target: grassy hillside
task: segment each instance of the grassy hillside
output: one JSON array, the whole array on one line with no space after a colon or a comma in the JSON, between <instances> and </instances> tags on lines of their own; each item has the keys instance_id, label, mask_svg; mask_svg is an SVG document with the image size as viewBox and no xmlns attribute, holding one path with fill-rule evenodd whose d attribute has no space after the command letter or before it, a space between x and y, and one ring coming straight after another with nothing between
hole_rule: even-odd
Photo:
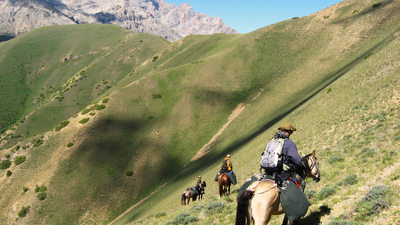
<instances>
[{"instance_id":1,"label":"grassy hillside","mask_svg":"<svg viewBox=\"0 0 400 225\"><path fill-rule=\"evenodd\" d=\"M168 45L168 42L158 37L143 34L137 35L119 27L108 25L68 25L64 26L49 26L38 29L6 42L0 44L0 49L3 53L0 60L2 66L1 73L2 84L1 93L1 122L0 127L2 132L18 121L24 122L24 126L19 126L11 138L21 140L21 136L26 138L51 129L61 121L74 115L109 89L125 76L129 75L133 69L156 52Z\"/></svg>"},{"instance_id":2,"label":"grassy hillside","mask_svg":"<svg viewBox=\"0 0 400 225\"><path fill-rule=\"evenodd\" d=\"M17 113L18 120L29 114L23 123L15 123L14 129L2 134L2 161L11 160L11 166L3 170L0 205L3 210L0 216L6 224L108 224L125 211L127 213L112 224L146 223L161 224L173 221L181 212L187 212L199 220L193 224L230 224L234 222L236 193L241 184L259 169L260 154L268 140L283 121L290 120L298 130L292 138L302 152L307 153L317 149L323 179L320 183L307 185L313 205L301 224L327 224L333 220L341 219L363 224L385 224L396 220L399 194L396 190L398 184L399 97L398 93L399 63L399 3L395 1L377 2L345 1L310 16L288 20L242 35L215 34L207 36L192 35L171 44L152 35L136 35L116 27L95 25L48 27L37 30L0 44L3 51L15 54L23 43L52 37L61 32L72 36L63 40L64 45L51 45L46 63L42 60L31 60L32 70L22 67L15 77L30 73L43 75L29 76L30 85L20 85L27 91L16 99L29 102L29 106L14 106ZM213 179L226 153L231 154L239 184L235 186L231 198L224 198L222 213L207 212L208 204L216 204L217 187ZM383 213L372 214L354 211L365 193L376 184L381 184L387 187L392 197ZM207 181L206 199L193 207L181 207L178 201L185 187L193 186L199 174ZM47 187L45 200L39 200L35 188L42 185ZM80 56L61 63L60 59L69 54ZM68 53L72 40L76 40L77 51ZM23 164L16 165L16 156L26 156ZM30 211L23 217L17 215L24 206ZM89 36L102 37L107 41L93 41ZM16 121L14 117L4 123L11 125ZM195 160L190 160L201 152L205 155ZM356 177L357 182L349 184L348 179ZM2 99L3 105L15 102ZM279 224L281 217L277 217L272 223ZM30 47L24 46L25 52L31 52ZM96 48L87 47L92 41ZM42 100L35 99L43 92ZM11 88L16 81L8 81ZM51 87L58 89L51 92L47 89ZM376 176L376 171L382 171L381 176ZM13 173L9 176L5 175L7 170ZM125 175L130 170L133 176Z\"/></svg>"}]
</instances>

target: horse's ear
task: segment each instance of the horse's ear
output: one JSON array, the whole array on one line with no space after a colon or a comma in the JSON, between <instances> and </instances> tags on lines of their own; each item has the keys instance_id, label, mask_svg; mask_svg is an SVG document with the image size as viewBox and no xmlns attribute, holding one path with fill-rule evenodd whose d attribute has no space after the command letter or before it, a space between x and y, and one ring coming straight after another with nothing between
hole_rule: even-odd
<instances>
[{"instance_id":1,"label":"horse's ear","mask_svg":"<svg viewBox=\"0 0 400 225\"><path fill-rule=\"evenodd\" d=\"M312 153L312 155L315 159L315 149Z\"/></svg>"}]
</instances>

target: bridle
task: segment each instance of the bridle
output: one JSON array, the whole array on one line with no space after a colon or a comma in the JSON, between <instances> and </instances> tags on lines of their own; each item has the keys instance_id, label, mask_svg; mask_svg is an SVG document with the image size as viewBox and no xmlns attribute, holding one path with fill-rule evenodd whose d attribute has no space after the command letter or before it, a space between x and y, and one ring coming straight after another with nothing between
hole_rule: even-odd
<instances>
[{"instance_id":1,"label":"bridle","mask_svg":"<svg viewBox=\"0 0 400 225\"><path fill-rule=\"evenodd\" d=\"M316 157L312 157L312 155L310 154L304 157L302 161L302 164L305 170L303 170L304 175L304 179L308 174L312 175L313 178L315 182L319 182L320 181L319 166L318 162ZM317 175L312 174L311 172L312 172L315 167L318 173ZM309 165L309 160L311 161L311 165ZM307 163L304 162L307 161Z\"/></svg>"}]
</instances>

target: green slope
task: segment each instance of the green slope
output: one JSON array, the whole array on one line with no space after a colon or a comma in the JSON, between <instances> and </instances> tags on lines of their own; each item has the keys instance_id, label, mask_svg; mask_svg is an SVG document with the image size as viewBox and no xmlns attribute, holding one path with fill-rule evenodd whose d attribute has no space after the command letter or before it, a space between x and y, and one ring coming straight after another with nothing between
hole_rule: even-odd
<instances>
[{"instance_id":1,"label":"green slope","mask_svg":"<svg viewBox=\"0 0 400 225\"><path fill-rule=\"evenodd\" d=\"M16 127L16 134L33 135L43 132L39 137L44 143L36 147L25 137L11 141L8 146L23 138L18 144L26 148L4 147L0 154L27 155L27 160L22 165L11 165L12 177L3 176L4 184L0 188L3 221L14 221L21 206L30 206L29 215L16 221L22 224L97 224L110 222L123 212L155 191L153 195L115 223L126 224L165 211L168 216L156 222L156 217L146 218L152 223L163 224L184 210L179 206L179 198L183 190L192 185L199 174L208 182L207 195L208 201L213 201L217 191L216 183L212 181L226 153L232 154L236 173L241 183L258 170L259 154L282 120L291 120L299 130L293 137L299 148L307 153L315 149L320 160L324 181L308 187L318 192L326 186L338 188L338 194L331 199L315 201L312 210L317 213L322 203L333 209L348 193L367 184L363 181L354 187L335 186L336 182L348 174L347 167L361 169L352 171L362 178L373 175L371 164L382 165L375 168L382 170L396 161L398 112L396 88L398 77L398 40L399 3L388 0L377 7L358 1L347 1L309 16L285 21L244 35L217 34L208 36L192 35L171 44L152 35L136 35L124 32L108 45L98 43L100 51L96 57L76 66L76 70L58 84L63 97L62 101L46 99L33 105L26 121ZM226 123L232 112L238 105L246 107L205 150L210 152L196 161L190 161L202 147L210 141ZM362 148L372 148L376 150L382 140L389 140L377 155L377 159L393 156L384 162L362 157ZM211 217L222 223L233 223L235 204L227 202L227 222L220 221L223 216ZM39 202L34 191L35 185L46 185L47 199ZM347 159L342 164L330 165L328 160L334 152ZM59 131L45 132L67 118L70 123ZM89 108L95 104L103 104L106 108L77 113L85 107ZM50 72L47 79L34 81L39 91L52 77ZM209 224L210 218L203 212L198 224ZM48 66L55 70L61 65L57 56L57 62ZM10 41L0 44L1 48L11 48ZM42 127L50 118L55 122ZM28 187L28 191L20 196L23 187ZM126 171L133 171L133 176L125 176ZM79 123L86 118L90 119L86 124ZM63 29L66 27L49 27L48 29ZM64 52L54 46L55 52ZM104 29L89 32L94 34Z\"/></svg>"}]
</instances>

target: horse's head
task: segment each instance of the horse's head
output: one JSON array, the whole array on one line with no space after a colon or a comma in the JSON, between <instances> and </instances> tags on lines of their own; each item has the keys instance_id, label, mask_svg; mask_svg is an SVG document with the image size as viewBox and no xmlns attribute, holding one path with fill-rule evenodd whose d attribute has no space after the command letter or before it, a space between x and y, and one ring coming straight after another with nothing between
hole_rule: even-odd
<instances>
[{"instance_id":1,"label":"horse's head","mask_svg":"<svg viewBox=\"0 0 400 225\"><path fill-rule=\"evenodd\" d=\"M202 183L202 188L206 187L206 182L204 180Z\"/></svg>"},{"instance_id":2,"label":"horse's head","mask_svg":"<svg viewBox=\"0 0 400 225\"><path fill-rule=\"evenodd\" d=\"M303 157L303 164L305 168L305 172L308 174L306 175L312 177L315 182L319 182L321 178L321 176L319 170L319 164L317 159L315 155L315 149L312 153L307 155Z\"/></svg>"}]
</instances>

